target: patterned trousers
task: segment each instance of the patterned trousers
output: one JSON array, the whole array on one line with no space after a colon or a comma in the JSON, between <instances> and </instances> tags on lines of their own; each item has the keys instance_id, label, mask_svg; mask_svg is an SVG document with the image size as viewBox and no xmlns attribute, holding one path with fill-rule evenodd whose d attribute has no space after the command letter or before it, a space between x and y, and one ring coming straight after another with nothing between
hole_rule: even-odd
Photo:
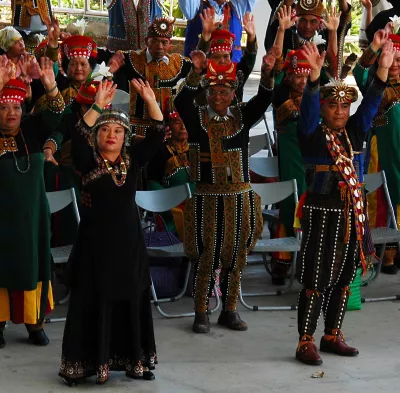
<instances>
[{"instance_id":1,"label":"patterned trousers","mask_svg":"<svg viewBox=\"0 0 400 393\"><path fill-rule=\"evenodd\" d=\"M350 211L348 222L346 222L343 201L330 196L308 195L304 204L302 221L303 235L301 249L298 259L297 272L300 282L303 286L298 299L298 330L300 337L314 335L320 314L324 312L325 326L325 333L332 334L332 330L341 329L349 296L349 285L354 280L359 262L359 245L357 241L354 223L354 215ZM344 241L346 229L349 230L349 240L347 245Z\"/></svg>"},{"instance_id":2,"label":"patterned trousers","mask_svg":"<svg viewBox=\"0 0 400 393\"><path fill-rule=\"evenodd\" d=\"M221 267L221 286L223 306L225 310L235 310L240 288L242 270L246 264L248 255L262 232L263 224L260 198L253 190L249 190L231 195L198 195L199 187L197 187L195 196L186 202L185 211L185 253L194 263L194 274L193 289L195 308L195 312L206 312L211 294L215 281L215 270Z\"/></svg>"}]
</instances>

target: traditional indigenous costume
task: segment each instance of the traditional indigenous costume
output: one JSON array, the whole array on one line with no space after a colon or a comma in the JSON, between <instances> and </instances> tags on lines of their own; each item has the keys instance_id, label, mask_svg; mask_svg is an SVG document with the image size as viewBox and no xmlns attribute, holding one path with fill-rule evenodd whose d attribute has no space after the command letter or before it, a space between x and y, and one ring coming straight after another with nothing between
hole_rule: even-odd
<instances>
[{"instance_id":1,"label":"traditional indigenous costume","mask_svg":"<svg viewBox=\"0 0 400 393\"><path fill-rule=\"evenodd\" d=\"M193 194L194 186L191 176L189 158L189 153L190 145L186 138L184 141L178 142L170 138L161 146L159 151L150 161L147 167L147 189L154 190L178 186L189 182ZM177 232L183 241L184 235L184 209L185 201L183 203L162 215L168 229L172 232ZM166 124L170 121L178 120L182 122L178 113L173 106L173 96L165 102L163 113Z\"/></svg>"},{"instance_id":2,"label":"traditional indigenous costume","mask_svg":"<svg viewBox=\"0 0 400 393\"><path fill-rule=\"evenodd\" d=\"M318 30L315 36L308 39L301 37L295 25L293 27L285 31L282 54L286 54L288 51L300 49L306 42L315 42L320 52L326 50L327 50L329 38L327 30ZM326 10L325 9L322 0L299 0L296 5L294 14L299 18L306 15L311 15L320 20L325 17ZM351 12L349 11L346 13L343 12L340 18L340 24L337 31L338 43L338 56L342 57L345 37L351 25ZM276 36L279 25L279 21L276 17L267 29L264 43L266 50L272 47ZM274 13L281 7L283 2L281 2Z\"/></svg>"},{"instance_id":3,"label":"traditional indigenous costume","mask_svg":"<svg viewBox=\"0 0 400 393\"><path fill-rule=\"evenodd\" d=\"M275 93L272 103L274 110L275 125L278 133L278 152L280 181L284 181L296 179L299 195L302 195L306 189L304 165L297 135L297 123L300 113L300 106L302 97L302 93L293 91L289 79L290 75L297 74L310 74L310 66L302 50L292 50L287 55L283 67L287 77L281 81L282 77L281 72L275 79ZM293 226L294 220L295 206L293 198L288 198L280 203L279 217L279 221L274 237L281 237L294 236L294 231ZM273 253L273 280L275 284L283 284L286 273L291 264L292 259L290 253L281 252L279 253Z\"/></svg>"},{"instance_id":4,"label":"traditional indigenous costume","mask_svg":"<svg viewBox=\"0 0 400 393\"><path fill-rule=\"evenodd\" d=\"M299 294L298 307L298 330L300 339L296 357L303 362L309 364L318 364L323 363L313 343L313 336L322 310L325 318L325 335L321 340L321 350L347 356L356 356L359 351L346 345L341 330L349 295L349 285L354 279L360 260L364 271L366 267L363 242L368 230L366 211L359 160L356 161L354 152L362 150L363 142L379 107L386 84L375 77L356 112L347 122L344 129L330 129L324 123L320 124L320 106L331 101L352 103L357 100L357 90L344 84L340 79L336 79L332 84L319 88L319 81L309 82L304 90L300 108L299 129L298 135L306 171L307 193L302 197L299 209L303 234L301 248L298 259L298 278L303 287Z\"/></svg>"},{"instance_id":5,"label":"traditional indigenous costume","mask_svg":"<svg viewBox=\"0 0 400 393\"><path fill-rule=\"evenodd\" d=\"M82 195L81 218L78 235L70 262L70 299L62 346L62 361L59 375L72 384L86 377L97 374L97 383L104 383L108 378L110 370L125 371L128 376L134 378L155 379L149 370L155 367L155 345L150 298L151 279L141 225L134 199L139 170L158 150L164 138L164 128L161 122L156 122L140 145L130 146L130 128L128 115L119 109L106 109L98 119L94 127L90 130L82 120L78 123L76 132L72 134L73 142L72 153L75 166L80 174L82 182ZM99 126L111 123L118 124L125 128L125 143L117 162L110 162L102 157L96 146L96 136ZM118 236L105 242L105 233L117 230Z\"/></svg>"},{"instance_id":6,"label":"traditional indigenous costume","mask_svg":"<svg viewBox=\"0 0 400 393\"><path fill-rule=\"evenodd\" d=\"M380 29L384 29L387 23L391 22L390 18L396 16L400 16L400 5L397 0L380 0L380 2L385 1L386 5L388 3L392 4L393 7L387 6L373 18L372 22L367 26L365 31L368 41L372 43L374 36L375 32ZM371 3L376 3L376 0Z\"/></svg>"},{"instance_id":7,"label":"traditional indigenous costume","mask_svg":"<svg viewBox=\"0 0 400 393\"><path fill-rule=\"evenodd\" d=\"M28 116L16 130L11 132L0 130L0 170L2 178L2 191L0 195L0 203L3 207L2 218L3 224L0 228L0 246L1 250L0 267L0 331L1 337L6 321L11 319L15 323L25 323L32 339L37 343L38 334L42 335L41 345L47 344L48 340L42 329L45 315L53 308L53 301L50 280L51 274L50 263L51 259L50 246L50 214L45 191L43 174L44 160L42 150L42 144L51 130L59 124L62 118L61 114L64 108L62 97L59 93L55 98L48 97L48 110L40 116ZM0 103L8 102L21 104L26 97L26 86L19 80L11 79L0 93Z\"/></svg>"},{"instance_id":8,"label":"traditional indigenous costume","mask_svg":"<svg viewBox=\"0 0 400 393\"><path fill-rule=\"evenodd\" d=\"M196 190L193 198L186 202L185 211L185 254L194 261L194 294L195 312L205 313L208 307L209 299L215 280L214 271L222 265L221 282L223 311L235 312L241 281L241 273L246 264L248 255L262 231L263 224L260 199L252 190L249 181L249 157L248 149L250 129L266 110L271 101L273 92L273 81L262 77L257 95L247 103L231 106L225 116L218 116L209 105L197 107L193 102L201 76L191 71L175 100L176 107L187 128L190 142L193 147L189 154L191 169L196 180ZM237 88L235 63L218 66L210 60L202 88L217 86Z\"/></svg>"},{"instance_id":9,"label":"traditional indigenous costume","mask_svg":"<svg viewBox=\"0 0 400 393\"><path fill-rule=\"evenodd\" d=\"M109 30L106 48L112 51L120 50L124 51L133 50L139 50L145 48L146 44L145 40L147 35L148 27L155 18L162 16L161 4L161 0L107 0Z\"/></svg>"},{"instance_id":10,"label":"traditional indigenous costume","mask_svg":"<svg viewBox=\"0 0 400 393\"><path fill-rule=\"evenodd\" d=\"M235 36L234 45L232 52L232 62L239 62L242 56L241 40L242 36L242 23L243 17L246 12L250 12L255 2L254 0L247 1L239 0L227 0L221 6L214 0L179 0L179 5L185 17L188 21L186 31L184 52L185 56L189 56L192 51L196 49L202 30L202 22L199 15L202 14L204 9L214 8L216 15L216 21L220 21L220 27L231 32Z\"/></svg>"},{"instance_id":11,"label":"traditional indigenous costume","mask_svg":"<svg viewBox=\"0 0 400 393\"><path fill-rule=\"evenodd\" d=\"M400 97L400 77L390 79L377 114L374 120L369 139L368 153L369 157L368 173L373 173L383 170L385 171L391 202L392 202L398 226L400 225L400 158L398 153L400 148L400 131L399 127L400 105L399 101ZM382 227L386 227L388 216L388 206L383 190L379 189L376 192L368 196L368 209L370 224L370 228ZM377 60L379 53L375 53L369 46L364 52L359 62L354 70L354 75L360 89L364 90L369 81L370 70ZM397 252L397 243L387 244L384 255L382 271L391 274L397 273L397 269L394 262ZM392 34L390 37L394 45L395 50L400 50L400 36Z\"/></svg>"},{"instance_id":12,"label":"traditional indigenous costume","mask_svg":"<svg viewBox=\"0 0 400 393\"><path fill-rule=\"evenodd\" d=\"M191 68L191 60L177 53L169 54L158 60L153 59L148 49L144 49L139 51L131 51L125 54L125 65L117 74L123 73L123 77L127 81L137 78L148 82L152 88L161 107L163 102L172 95L172 90L176 85L179 80L186 77ZM137 92L131 89L130 94L130 119L133 131L136 136L142 137L146 135L146 131L151 125L147 107L143 100ZM173 24L176 19L162 18L156 18L149 27L147 37L150 38L171 39L173 31ZM119 75L120 80L122 75Z\"/></svg>"},{"instance_id":13,"label":"traditional indigenous costume","mask_svg":"<svg viewBox=\"0 0 400 393\"><path fill-rule=\"evenodd\" d=\"M257 55L258 46L257 45L257 41L253 42L248 41L242 57L237 64L237 75L239 83L236 93L237 102L243 102L243 92L244 86L254 67ZM218 29L212 33L210 41L205 41L201 36L197 48L198 49L209 55L214 53L225 52L229 52L232 57L232 53L235 37L235 35L226 30ZM199 95L196 99L200 106L205 104L205 99L204 94Z\"/></svg>"}]
</instances>

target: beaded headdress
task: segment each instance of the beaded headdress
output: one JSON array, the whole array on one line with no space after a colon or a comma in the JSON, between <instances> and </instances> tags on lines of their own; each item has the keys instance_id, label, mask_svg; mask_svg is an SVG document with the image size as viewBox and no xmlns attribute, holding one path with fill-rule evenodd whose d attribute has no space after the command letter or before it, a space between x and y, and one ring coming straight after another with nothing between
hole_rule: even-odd
<instances>
[{"instance_id":1,"label":"beaded headdress","mask_svg":"<svg viewBox=\"0 0 400 393\"><path fill-rule=\"evenodd\" d=\"M307 15L313 15L319 18L323 17L325 13L325 9L322 0L299 0L297 3L295 8L297 17L298 16Z\"/></svg>"},{"instance_id":2,"label":"beaded headdress","mask_svg":"<svg viewBox=\"0 0 400 393\"><path fill-rule=\"evenodd\" d=\"M79 35L74 35L69 37L62 42L61 47L62 56L68 58L69 60L76 57L84 57L88 59L91 58L97 58L97 45L95 41L91 38L87 36Z\"/></svg>"},{"instance_id":3,"label":"beaded headdress","mask_svg":"<svg viewBox=\"0 0 400 393\"><path fill-rule=\"evenodd\" d=\"M393 43L393 46L395 50L400 51L400 35L396 34L391 34L390 33L389 38Z\"/></svg>"},{"instance_id":4,"label":"beaded headdress","mask_svg":"<svg viewBox=\"0 0 400 393\"><path fill-rule=\"evenodd\" d=\"M25 100L27 91L26 86L21 80L17 79L10 79L3 88L0 92L0 103L7 103L7 102L20 104Z\"/></svg>"},{"instance_id":5,"label":"beaded headdress","mask_svg":"<svg viewBox=\"0 0 400 393\"><path fill-rule=\"evenodd\" d=\"M211 35L210 53L225 52L232 52L233 44L234 44L235 36L234 34L227 30L221 29L216 29Z\"/></svg>"},{"instance_id":6,"label":"beaded headdress","mask_svg":"<svg viewBox=\"0 0 400 393\"><path fill-rule=\"evenodd\" d=\"M304 50L291 50L287 55L284 63L282 68L289 74L296 73L294 74L305 73L310 73L311 69L310 65L303 51Z\"/></svg>"},{"instance_id":7,"label":"beaded headdress","mask_svg":"<svg viewBox=\"0 0 400 393\"><path fill-rule=\"evenodd\" d=\"M237 88L239 83L236 74L236 68L237 64L232 62L228 64L220 65L216 63L209 59L207 66L207 72L205 76L201 82L201 86L206 89L210 87L215 86L229 87L233 89Z\"/></svg>"},{"instance_id":8,"label":"beaded headdress","mask_svg":"<svg viewBox=\"0 0 400 393\"><path fill-rule=\"evenodd\" d=\"M171 94L171 96L165 98L163 102L162 109L163 114L165 121L168 121L172 119L178 119L181 117L180 116L176 109L174 104L174 100L175 96Z\"/></svg>"},{"instance_id":9,"label":"beaded headdress","mask_svg":"<svg viewBox=\"0 0 400 393\"><path fill-rule=\"evenodd\" d=\"M173 26L176 19L174 18L158 17L160 18L155 18L149 27L147 36L148 38L153 37L166 38L171 39L173 34Z\"/></svg>"}]
</instances>

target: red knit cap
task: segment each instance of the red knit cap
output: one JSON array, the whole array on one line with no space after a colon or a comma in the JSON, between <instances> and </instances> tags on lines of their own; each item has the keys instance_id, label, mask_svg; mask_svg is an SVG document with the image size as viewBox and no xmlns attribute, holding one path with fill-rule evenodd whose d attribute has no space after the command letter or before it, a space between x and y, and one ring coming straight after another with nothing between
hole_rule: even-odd
<instances>
[{"instance_id":1,"label":"red knit cap","mask_svg":"<svg viewBox=\"0 0 400 393\"><path fill-rule=\"evenodd\" d=\"M283 65L283 69L289 74L293 73L297 74L302 73L310 73L311 69L310 65L304 54L303 50L299 49L300 50L292 50L286 55L285 61Z\"/></svg>"},{"instance_id":2,"label":"red knit cap","mask_svg":"<svg viewBox=\"0 0 400 393\"><path fill-rule=\"evenodd\" d=\"M394 45L395 50L400 51L400 35L395 34L391 34L390 33L389 38L393 43L393 47Z\"/></svg>"},{"instance_id":3,"label":"red knit cap","mask_svg":"<svg viewBox=\"0 0 400 393\"><path fill-rule=\"evenodd\" d=\"M91 58L97 58L97 45L93 39L87 36L79 35L73 35L64 40L61 47L62 51L62 57L66 56L69 59L77 57L84 57L88 59Z\"/></svg>"},{"instance_id":4,"label":"red knit cap","mask_svg":"<svg viewBox=\"0 0 400 393\"><path fill-rule=\"evenodd\" d=\"M233 44L235 39L235 35L228 31L229 30L217 29L212 33L211 38L210 53L223 52L227 52L231 53L232 51Z\"/></svg>"},{"instance_id":5,"label":"red knit cap","mask_svg":"<svg viewBox=\"0 0 400 393\"><path fill-rule=\"evenodd\" d=\"M75 98L76 102L80 104L86 104L90 105L94 103L97 92L98 91L99 81L91 81L90 83L86 84L81 84L80 88Z\"/></svg>"},{"instance_id":6,"label":"red knit cap","mask_svg":"<svg viewBox=\"0 0 400 393\"><path fill-rule=\"evenodd\" d=\"M26 86L21 80L17 79L10 79L3 88L0 93L0 103L4 103L8 102L15 103L21 103L25 100L26 96Z\"/></svg>"}]
</instances>

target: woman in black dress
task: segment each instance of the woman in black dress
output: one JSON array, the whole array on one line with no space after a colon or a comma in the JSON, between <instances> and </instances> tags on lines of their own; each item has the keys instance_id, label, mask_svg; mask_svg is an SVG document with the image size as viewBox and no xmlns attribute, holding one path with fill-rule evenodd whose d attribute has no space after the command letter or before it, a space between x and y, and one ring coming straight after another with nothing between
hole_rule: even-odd
<instances>
[{"instance_id":1,"label":"woman in black dress","mask_svg":"<svg viewBox=\"0 0 400 393\"><path fill-rule=\"evenodd\" d=\"M61 368L59 374L69 386L73 386L86 377L97 374L96 382L100 384L107 382L110 371L125 371L129 378L154 380L152 370L156 361L155 345L150 298L150 275L145 245L135 200L135 193L139 169L157 152L165 137L162 113L148 84L134 80L133 85L148 105L154 126L141 143L130 147L130 132L129 115L118 109L102 109L112 100L116 86L106 81L100 84L96 101L77 126L77 130L72 136L72 154L75 166L79 172L82 180L82 198L81 219L77 240L71 260L70 301L63 339Z\"/></svg>"}]
</instances>

